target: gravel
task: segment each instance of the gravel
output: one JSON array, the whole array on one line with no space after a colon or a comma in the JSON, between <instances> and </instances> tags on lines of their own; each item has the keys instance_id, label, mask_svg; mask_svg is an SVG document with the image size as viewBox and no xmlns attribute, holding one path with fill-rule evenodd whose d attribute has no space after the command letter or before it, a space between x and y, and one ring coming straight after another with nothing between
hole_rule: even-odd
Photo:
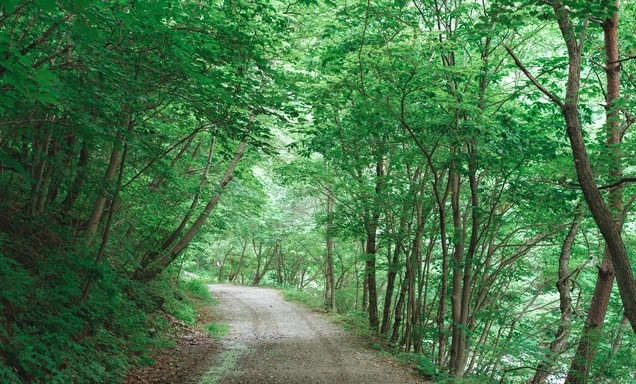
<instances>
[{"instance_id":1,"label":"gravel","mask_svg":"<svg viewBox=\"0 0 636 384\"><path fill-rule=\"evenodd\" d=\"M411 369L405 367L390 358L381 356L361 345L360 341L329 321L325 315L314 312L284 300L278 291L272 289L221 284L210 285L211 292L220 302L217 309L221 317L220 322L228 324L230 331L222 340L211 368L199 380L199 384L276 384L280 383L293 384L326 383L345 384L362 383L366 384L413 383L426 383L416 377Z\"/></svg>"}]
</instances>

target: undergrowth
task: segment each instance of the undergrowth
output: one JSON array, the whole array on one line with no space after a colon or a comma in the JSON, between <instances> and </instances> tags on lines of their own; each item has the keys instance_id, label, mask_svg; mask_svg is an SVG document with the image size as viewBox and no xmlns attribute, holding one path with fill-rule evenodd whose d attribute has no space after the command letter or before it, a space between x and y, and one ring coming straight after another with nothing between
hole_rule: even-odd
<instances>
[{"instance_id":1,"label":"undergrowth","mask_svg":"<svg viewBox=\"0 0 636 384\"><path fill-rule=\"evenodd\" d=\"M282 290L283 295L287 300L292 301L298 302L309 308L313 310L325 310L325 305L324 296L321 291L315 289L311 289L299 290L294 287L287 287Z\"/></svg>"},{"instance_id":2,"label":"undergrowth","mask_svg":"<svg viewBox=\"0 0 636 384\"><path fill-rule=\"evenodd\" d=\"M23 264L0 253L0 273L3 277L0 289L1 312L0 317L0 383L69 383L73 382L112 383L120 381L126 369L132 365L142 363L150 359L146 352L154 345L161 342L150 335L147 329L163 327L150 293L143 287L103 265L93 269L98 277L91 287L90 296L82 297L85 282L78 275L77 271L89 267L79 258L69 258L55 252L44 252L39 260L27 268Z\"/></svg>"},{"instance_id":3,"label":"undergrowth","mask_svg":"<svg viewBox=\"0 0 636 384\"><path fill-rule=\"evenodd\" d=\"M8 236L0 231L0 347L0 384L25 383L117 383L122 381L127 371L133 366L152 363L150 350L170 345L171 341L164 336L168 334L171 326L165 315L169 314L187 323L195 323L195 301L209 304L213 300L204 282L196 279L185 281L175 290L176 284L167 278L160 278L148 284L142 284L129 278L126 273L119 273L109 262L96 263L87 251L79 249L79 256L56 241L38 244L35 239L27 240Z\"/></svg>"},{"instance_id":4,"label":"undergrowth","mask_svg":"<svg viewBox=\"0 0 636 384\"><path fill-rule=\"evenodd\" d=\"M441 371L435 362L435 358L421 354L401 352L386 339L373 333L369 327L368 314L364 311L351 309L339 311L330 315L333 321L340 325L351 334L363 336L371 348L382 354L394 357L401 363L414 367L424 379L432 380L436 383L473 384L488 384L493 382L486 378L478 378L470 377L459 380L451 377L448 373ZM310 309L325 312L326 308L323 291L319 289L307 289L301 290L286 287L282 288L283 296L288 300L299 303ZM354 295L343 290L338 292L336 297L338 308L352 308Z\"/></svg>"},{"instance_id":5,"label":"undergrowth","mask_svg":"<svg viewBox=\"0 0 636 384\"><path fill-rule=\"evenodd\" d=\"M214 322L203 325L203 327L206 331L208 336L217 339L219 339L225 336L229 331L229 326L226 324L222 324Z\"/></svg>"}]
</instances>

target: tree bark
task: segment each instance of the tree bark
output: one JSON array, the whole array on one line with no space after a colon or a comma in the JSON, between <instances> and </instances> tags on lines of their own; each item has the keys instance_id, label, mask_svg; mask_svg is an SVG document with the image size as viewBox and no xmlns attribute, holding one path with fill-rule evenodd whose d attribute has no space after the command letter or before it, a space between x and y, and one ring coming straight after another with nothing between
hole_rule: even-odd
<instances>
[{"instance_id":1,"label":"tree bark","mask_svg":"<svg viewBox=\"0 0 636 384\"><path fill-rule=\"evenodd\" d=\"M387 284L384 301L382 320L380 330L380 335L386 335L389 329L391 320L391 307L395 286L395 282L399 269L399 260L402 249L401 243L398 239L395 244L392 253L387 273Z\"/></svg>"},{"instance_id":2,"label":"tree bark","mask_svg":"<svg viewBox=\"0 0 636 384\"><path fill-rule=\"evenodd\" d=\"M445 322L448 288L448 266L449 254L446 231L446 203L448 194L450 190L451 181L449 176L445 194L441 196L439 190L439 181L437 173L433 172L435 176L434 184L433 186L439 213L440 241L442 252L442 273L440 285L440 299L436 322L438 333L438 347L437 366L443 367L445 358L447 338L445 326Z\"/></svg>"},{"instance_id":3,"label":"tree bark","mask_svg":"<svg viewBox=\"0 0 636 384\"><path fill-rule=\"evenodd\" d=\"M449 175L451 186L451 205L452 211L454 236L453 241L454 248L453 250L451 308L452 325L451 326L451 342L449 371L454 377L461 378L463 372L459 368L463 347L461 317L462 307L461 309L462 278L464 265L465 233L463 226L460 208L460 178L455 168L455 164L451 164L450 175Z\"/></svg>"},{"instance_id":4,"label":"tree bark","mask_svg":"<svg viewBox=\"0 0 636 384\"><path fill-rule=\"evenodd\" d=\"M566 122L567 132L573 154L575 167L580 185L594 219L606 242L614 267L620 295L625 309L625 315L629 320L632 328L636 333L636 285L623 239L622 239L619 226L615 221L598 188L589 159L583 137L578 107L578 96L580 84L580 62L581 48L574 38L574 32L566 9L560 0L554 6L562 33L568 49L568 85L566 89L566 97L562 109Z\"/></svg>"},{"instance_id":5,"label":"tree bark","mask_svg":"<svg viewBox=\"0 0 636 384\"><path fill-rule=\"evenodd\" d=\"M174 243L184 230L191 218L197 206L204 188L208 181L209 173L212 163L212 159L214 155L216 136L213 136L205 167L200 182L199 189L195 195L191 204L186 214L180 224L162 244L160 249L163 251L167 249Z\"/></svg>"},{"instance_id":6,"label":"tree bark","mask_svg":"<svg viewBox=\"0 0 636 384\"><path fill-rule=\"evenodd\" d=\"M77 173L69 189L65 198L62 203L63 211L64 215L65 214L70 211L80 193L85 180L87 171L87 167L90 157L90 153L87 146L86 142L83 142L80 151Z\"/></svg>"},{"instance_id":7,"label":"tree bark","mask_svg":"<svg viewBox=\"0 0 636 384\"><path fill-rule=\"evenodd\" d=\"M602 336L601 334L606 315L613 286L615 273L612 257L607 246L606 246L602 263L598 270L596 285L581 337L566 380L567 383L583 383L587 381L592 363ZM614 102L620 97L620 67L618 59L618 48L617 33L618 13L615 13L614 17L603 22L606 62L605 68L607 83L606 102L606 128L607 132L606 149L610 159L609 170L609 176L616 180L622 178L622 165L620 148L621 136L619 111ZM619 233L623 227L620 218L622 211L622 189L620 185L610 189L608 198L609 208L612 212L613 220L618 226Z\"/></svg>"},{"instance_id":8,"label":"tree bark","mask_svg":"<svg viewBox=\"0 0 636 384\"><path fill-rule=\"evenodd\" d=\"M479 181L477 178L477 149L475 140L472 140L468 145L469 157L469 181L471 200L471 231L468 248L463 263L463 276L460 308L458 342L454 370L454 376L458 378L463 378L466 363L469 344L467 331L469 327L470 311L470 307L472 296L472 271L479 238L480 217L479 210L479 193L478 195Z\"/></svg>"}]
</instances>

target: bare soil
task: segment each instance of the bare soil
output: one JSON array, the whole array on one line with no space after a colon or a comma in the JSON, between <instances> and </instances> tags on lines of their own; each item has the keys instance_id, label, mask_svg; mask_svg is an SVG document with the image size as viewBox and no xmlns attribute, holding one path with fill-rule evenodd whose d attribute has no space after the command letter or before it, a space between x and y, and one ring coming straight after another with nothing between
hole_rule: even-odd
<instances>
[{"instance_id":1,"label":"bare soil","mask_svg":"<svg viewBox=\"0 0 636 384\"><path fill-rule=\"evenodd\" d=\"M201 335L185 335L178 351L163 356L158 365L143 372L134 372L127 383L250 384L307 384L312 383L359 384L426 383L423 379L417 378L413 370L400 364L389 357L381 356L364 346L364 341L343 331L339 326L330 322L324 314L314 312L284 300L278 291L272 289L221 284L210 285L211 293L220 301L215 311L220 317L217 321L229 325L229 334L214 344L200 339Z\"/></svg>"}]
</instances>

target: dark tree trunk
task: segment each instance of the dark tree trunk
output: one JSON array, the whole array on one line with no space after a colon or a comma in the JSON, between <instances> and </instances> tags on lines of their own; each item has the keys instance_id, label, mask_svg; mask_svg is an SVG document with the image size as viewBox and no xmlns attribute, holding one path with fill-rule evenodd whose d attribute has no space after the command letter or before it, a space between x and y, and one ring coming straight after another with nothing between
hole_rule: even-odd
<instances>
[{"instance_id":1,"label":"dark tree trunk","mask_svg":"<svg viewBox=\"0 0 636 384\"><path fill-rule=\"evenodd\" d=\"M375 194L370 211L371 213L367 219L365 224L366 228L365 265L365 281L368 294L368 306L367 308L370 328L374 333L378 333L379 329L379 320L377 304L376 267L377 241L377 231L379 223L379 209L378 205L383 183L384 171L384 159L381 157L376 164L376 173Z\"/></svg>"},{"instance_id":2,"label":"dark tree trunk","mask_svg":"<svg viewBox=\"0 0 636 384\"><path fill-rule=\"evenodd\" d=\"M369 318L370 329L377 333L379 325L379 320L377 308L376 268L376 235L374 230L374 234L368 234L365 249L365 273L366 287L368 294L368 305L367 309Z\"/></svg>"},{"instance_id":3,"label":"dark tree trunk","mask_svg":"<svg viewBox=\"0 0 636 384\"><path fill-rule=\"evenodd\" d=\"M395 288L395 282L399 269L399 260L401 252L401 243L398 239L396 242L390 262L387 274L387 283L384 302L382 320L380 330L380 335L386 335L390 326L391 314L391 308L393 295Z\"/></svg>"},{"instance_id":4,"label":"dark tree trunk","mask_svg":"<svg viewBox=\"0 0 636 384\"><path fill-rule=\"evenodd\" d=\"M452 278L451 307L452 322L451 327L451 338L450 361L449 371L454 377L461 378L463 372L457 368L461 365L461 355L463 348L461 316L462 310L461 306L462 282L464 263L465 237L465 230L462 220L460 206L460 178L455 168L455 164L451 164L449 177L451 185L451 203L453 222L454 237L453 242L454 247L453 251Z\"/></svg>"},{"instance_id":5,"label":"dark tree trunk","mask_svg":"<svg viewBox=\"0 0 636 384\"><path fill-rule=\"evenodd\" d=\"M327 206L326 208L327 212L326 235L327 258L326 263L326 286L325 299L327 307L331 312L336 312L336 296L335 275L333 253L334 244L333 235L333 209L334 201L332 192L328 190L327 193Z\"/></svg>"},{"instance_id":6,"label":"dark tree trunk","mask_svg":"<svg viewBox=\"0 0 636 384\"><path fill-rule=\"evenodd\" d=\"M566 130L569 140L579 184L591 213L605 241L613 265L621 299L625 310L625 315L628 319L632 328L636 333L636 284L624 242L621 236L620 224L616 222L597 185L587 151L583 136L579 112L579 97L580 85L582 44L585 39L577 40L580 36L584 36L585 30L577 31L570 19L569 8L564 5L562 0L554 0L552 4L559 27L567 48L568 56L568 72L566 92L564 102L548 91L538 82L508 48L507 49L517 65L542 92L561 108L566 124ZM617 26L618 14L615 13L614 18L605 20L603 25L607 58L617 55L617 41ZM620 62L616 60L607 60L607 74L620 71ZM608 82L608 86L619 86L618 82L613 85ZM608 107L613 111L613 101Z\"/></svg>"},{"instance_id":7,"label":"dark tree trunk","mask_svg":"<svg viewBox=\"0 0 636 384\"><path fill-rule=\"evenodd\" d=\"M567 132L573 154L578 180L589 208L596 223L605 240L613 264L621 298L625 309L625 315L629 320L632 328L636 333L636 284L620 229L598 188L589 159L583 137L578 107L578 96L580 84L580 58L582 49L575 38L576 34L571 24L566 7L559 1L554 6L558 21L568 49L569 70L565 101L562 105L562 109L566 122ZM609 28L606 21L603 29L615 30L616 26ZM617 68L619 63L615 61Z\"/></svg>"}]
</instances>

